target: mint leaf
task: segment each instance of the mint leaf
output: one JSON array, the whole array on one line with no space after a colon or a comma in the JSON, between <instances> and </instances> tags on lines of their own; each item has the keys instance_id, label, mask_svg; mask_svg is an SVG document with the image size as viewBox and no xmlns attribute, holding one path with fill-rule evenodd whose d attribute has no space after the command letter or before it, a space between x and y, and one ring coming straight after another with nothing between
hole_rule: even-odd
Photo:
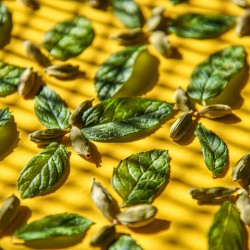
<instances>
[{"instance_id":1,"label":"mint leaf","mask_svg":"<svg viewBox=\"0 0 250 250\"><path fill-rule=\"evenodd\" d=\"M115 242L108 247L108 250L142 250L142 249L130 235L121 235Z\"/></svg>"}]
</instances>

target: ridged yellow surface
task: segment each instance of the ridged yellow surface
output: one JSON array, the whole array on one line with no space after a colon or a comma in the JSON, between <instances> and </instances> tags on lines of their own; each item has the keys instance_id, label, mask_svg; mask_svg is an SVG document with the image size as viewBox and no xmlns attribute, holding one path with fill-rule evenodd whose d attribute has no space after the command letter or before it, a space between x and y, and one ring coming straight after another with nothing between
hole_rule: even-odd
<instances>
[{"instance_id":1,"label":"ridged yellow surface","mask_svg":"<svg viewBox=\"0 0 250 250\"><path fill-rule=\"evenodd\" d=\"M227 143L230 154L230 166L225 178L214 179L204 164L199 141L195 139L186 145L181 145L169 139L169 130L174 118L166 122L156 132L145 138L130 143L101 143L93 142L95 149L94 160L89 162L79 156L68 146L70 153L70 173L65 183L53 193L29 199L21 200L22 212L19 218L19 224L23 221L31 222L47 215L64 212L77 213L96 222L89 230L83 240L74 245L69 244L66 249L79 250L93 249L89 244L90 238L103 226L108 224L94 205L90 197L90 189L93 177L110 191L120 204L121 200L112 188L110 182L113 169L123 159L134 153L150 150L154 148L167 149L171 158L171 171L169 183L163 192L152 204L158 208L157 221L146 228L131 230L123 226L118 226L118 232L130 234L144 250L162 250L168 249L175 250L200 250L207 249L207 234L214 215L220 206L204 205L200 206L189 196L189 189L196 187L204 187L221 186L236 187L238 183L233 183L231 176L231 169L241 156L250 151L250 142L249 125L250 120L249 79L244 82L239 80L239 90L235 92L226 100L233 105L235 118L218 121L205 119L201 120L204 125L218 135ZM24 67L32 67L39 74L46 85L55 90L65 101L71 112L82 101L96 96L93 81L97 68L112 54L124 48L115 41L108 38L110 34L114 34L126 28L112 15L110 10L105 11L94 9L80 1L41 0L41 9L35 12L15 1L3 1L13 14L14 25L10 44L0 51L0 60L5 62ZM30 40L36 43L40 43L45 32L51 28L55 23L71 18L76 15L84 15L91 21L96 34L92 45L77 57L68 61L74 65L79 65L81 70L85 72L85 76L68 81L62 81L43 73L43 69L27 57L21 44L23 40ZM212 53L234 44L243 45L249 54L250 37L238 38L233 29L216 39L206 40L199 40L179 38L172 33L169 37L170 41L178 50L182 57L181 59L167 59L161 56L149 45L149 50L160 60L158 81L152 90L146 93L146 97L174 102L173 95L175 89L181 85L185 90L189 82L189 78L194 67ZM17 189L17 181L19 173L32 157L41 151L34 143L28 140L28 134L36 130L45 128L39 122L34 113L34 99L22 99L17 93L0 99L0 109L8 107L14 116L19 134L17 143L13 150L0 159L0 202L13 193L19 196ZM190 0L190 3L173 6L167 1L147 1L138 0L146 17L150 15L150 9L155 6L165 6L166 14L172 17L185 12L215 13L239 15L244 11L228 0L212 0L208 1ZM10 232L5 232L0 241L0 246L6 250L19 250L32 248L21 244L14 244L11 240ZM39 243L36 247L42 249L49 249L44 243ZM98 160L102 162L100 167L95 167ZM54 249L62 249L63 245L59 247L54 246ZM97 97L93 104L98 103Z\"/></svg>"}]
</instances>

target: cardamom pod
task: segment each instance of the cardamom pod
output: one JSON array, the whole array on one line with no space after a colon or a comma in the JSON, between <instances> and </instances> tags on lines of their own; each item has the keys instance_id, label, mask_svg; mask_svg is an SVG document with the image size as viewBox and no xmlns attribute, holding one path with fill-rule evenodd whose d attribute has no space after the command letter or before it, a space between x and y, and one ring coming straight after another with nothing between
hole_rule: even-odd
<instances>
[{"instance_id":1,"label":"cardamom pod","mask_svg":"<svg viewBox=\"0 0 250 250\"><path fill-rule=\"evenodd\" d=\"M104 7L107 3L108 5L108 1L106 0L88 0L88 4L92 7L95 8L99 8Z\"/></svg>"},{"instance_id":2,"label":"cardamom pod","mask_svg":"<svg viewBox=\"0 0 250 250\"><path fill-rule=\"evenodd\" d=\"M32 70L32 68L28 68L24 70L20 76L18 82L18 92L19 96L24 97L28 95L32 90L35 84L36 75Z\"/></svg>"},{"instance_id":3,"label":"cardamom pod","mask_svg":"<svg viewBox=\"0 0 250 250\"><path fill-rule=\"evenodd\" d=\"M70 129L70 138L71 144L76 153L87 158L91 158L91 148L89 140L84 136L82 132L78 127L74 126Z\"/></svg>"},{"instance_id":4,"label":"cardamom pod","mask_svg":"<svg viewBox=\"0 0 250 250\"><path fill-rule=\"evenodd\" d=\"M149 38L149 41L160 54L166 57L171 57L173 53L173 48L165 33L165 32L159 30L152 32L152 33Z\"/></svg>"},{"instance_id":5,"label":"cardamom pod","mask_svg":"<svg viewBox=\"0 0 250 250\"><path fill-rule=\"evenodd\" d=\"M238 36L241 37L247 35L249 35L250 31L250 9L248 9L250 8L246 9L242 15L237 18L237 22L235 27L235 31Z\"/></svg>"},{"instance_id":6,"label":"cardamom pod","mask_svg":"<svg viewBox=\"0 0 250 250\"><path fill-rule=\"evenodd\" d=\"M28 7L34 9L32 10L37 10L41 7L40 6L37 0L16 0L19 2L27 6Z\"/></svg>"},{"instance_id":7,"label":"cardamom pod","mask_svg":"<svg viewBox=\"0 0 250 250\"><path fill-rule=\"evenodd\" d=\"M20 201L14 194L9 197L5 199L0 209L0 230L2 230L8 227L13 221L17 215L20 205Z\"/></svg>"},{"instance_id":8,"label":"cardamom pod","mask_svg":"<svg viewBox=\"0 0 250 250\"><path fill-rule=\"evenodd\" d=\"M91 107L92 107L92 103L94 99L94 98L89 99L91 100L87 100L83 102L75 108L75 109L72 113L69 118L69 124L72 125L76 126L81 127L82 120L81 119L83 112Z\"/></svg>"},{"instance_id":9,"label":"cardamom pod","mask_svg":"<svg viewBox=\"0 0 250 250\"><path fill-rule=\"evenodd\" d=\"M189 105L189 101L188 97L186 93L183 89L184 88L179 87L175 90L174 94L174 98L176 103L177 108L182 111L185 112L189 111L190 110Z\"/></svg>"},{"instance_id":10,"label":"cardamom pod","mask_svg":"<svg viewBox=\"0 0 250 250\"><path fill-rule=\"evenodd\" d=\"M114 224L106 226L103 227L91 238L90 245L94 247L100 247L105 249L115 240L116 236L116 228Z\"/></svg>"},{"instance_id":11,"label":"cardamom pod","mask_svg":"<svg viewBox=\"0 0 250 250\"><path fill-rule=\"evenodd\" d=\"M189 130L191 126L193 121L192 122L192 118L193 110L187 112L183 112L180 116L172 125L170 129L170 138L172 138L174 140L179 140L185 136Z\"/></svg>"},{"instance_id":12,"label":"cardamom pod","mask_svg":"<svg viewBox=\"0 0 250 250\"><path fill-rule=\"evenodd\" d=\"M105 218L112 222L115 218L116 214L120 212L120 210L117 202L112 196L101 184L101 183L95 181L94 177L93 180L91 190L91 198L97 207Z\"/></svg>"},{"instance_id":13,"label":"cardamom pod","mask_svg":"<svg viewBox=\"0 0 250 250\"><path fill-rule=\"evenodd\" d=\"M245 8L249 6L248 1L249 0L231 0L231 2L232 2L240 7Z\"/></svg>"},{"instance_id":14,"label":"cardamom pod","mask_svg":"<svg viewBox=\"0 0 250 250\"><path fill-rule=\"evenodd\" d=\"M238 190L238 188L234 188L218 187L213 187L211 188L196 188L192 189L189 191L193 199L195 199L199 201L200 202L205 202L214 203L223 201L228 199L234 192Z\"/></svg>"},{"instance_id":15,"label":"cardamom pod","mask_svg":"<svg viewBox=\"0 0 250 250\"><path fill-rule=\"evenodd\" d=\"M147 29L151 32L154 31L161 29L162 25L163 24L165 20L164 13L164 7L160 6L159 6L154 8L153 7L151 16L147 19L146 24Z\"/></svg>"},{"instance_id":16,"label":"cardamom pod","mask_svg":"<svg viewBox=\"0 0 250 250\"><path fill-rule=\"evenodd\" d=\"M52 65L44 69L44 71L48 73L51 76L53 76L60 79L66 79L75 76L80 73L79 68L79 66L74 66L70 64L54 64L56 65Z\"/></svg>"},{"instance_id":17,"label":"cardamom pod","mask_svg":"<svg viewBox=\"0 0 250 250\"><path fill-rule=\"evenodd\" d=\"M117 220L123 225L133 228L136 228L145 226L154 221L156 213L157 213L157 208L153 206L150 204L141 204L136 206L128 207L127 209L116 215Z\"/></svg>"},{"instance_id":18,"label":"cardamom pod","mask_svg":"<svg viewBox=\"0 0 250 250\"><path fill-rule=\"evenodd\" d=\"M38 130L28 135L29 140L34 142L40 145L47 145L55 141L60 141L64 135L68 133L69 131L69 129L60 129L54 128L56 129L52 129Z\"/></svg>"},{"instance_id":19,"label":"cardamom pod","mask_svg":"<svg viewBox=\"0 0 250 250\"><path fill-rule=\"evenodd\" d=\"M110 35L109 38L113 39L119 42L123 45L130 45L138 43L144 39L144 34L141 29L142 28L135 28L127 31L121 32L117 34L113 35Z\"/></svg>"},{"instance_id":20,"label":"cardamom pod","mask_svg":"<svg viewBox=\"0 0 250 250\"><path fill-rule=\"evenodd\" d=\"M215 105L210 105L205 107L202 109L198 111L198 115L204 117L211 119L215 119L224 117L232 114L232 110L230 106L223 104L213 104Z\"/></svg>"},{"instance_id":21,"label":"cardamom pod","mask_svg":"<svg viewBox=\"0 0 250 250\"><path fill-rule=\"evenodd\" d=\"M239 193L239 195L237 199L235 204L238 209L240 213L240 217L243 222L248 225L250 224L250 199L247 191L245 190L240 190Z\"/></svg>"},{"instance_id":22,"label":"cardamom pod","mask_svg":"<svg viewBox=\"0 0 250 250\"><path fill-rule=\"evenodd\" d=\"M27 40L22 43L25 50L29 58L33 59L34 60L40 64L42 66L48 67L46 66L50 65L50 63L49 59L43 54L42 53L40 49L39 49L37 45L36 45L32 42L28 40Z\"/></svg>"},{"instance_id":23,"label":"cardamom pod","mask_svg":"<svg viewBox=\"0 0 250 250\"><path fill-rule=\"evenodd\" d=\"M249 179L250 175L250 154L243 155L233 168L232 174L231 175L233 179L233 181L242 181L248 179Z\"/></svg>"}]
</instances>

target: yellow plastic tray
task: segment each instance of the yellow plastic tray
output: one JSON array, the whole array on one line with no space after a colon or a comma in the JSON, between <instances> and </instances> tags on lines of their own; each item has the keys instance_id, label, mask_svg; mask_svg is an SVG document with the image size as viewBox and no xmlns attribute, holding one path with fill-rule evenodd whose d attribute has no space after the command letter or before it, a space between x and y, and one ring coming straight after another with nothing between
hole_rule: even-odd
<instances>
[{"instance_id":1,"label":"yellow plastic tray","mask_svg":"<svg viewBox=\"0 0 250 250\"><path fill-rule=\"evenodd\" d=\"M90 198L90 190L93 177L104 185L120 203L121 199L112 188L110 182L113 170L121 160L132 154L157 148L162 149L168 149L171 160L171 171L169 183L163 192L152 204L158 208L157 221L146 228L133 230L129 229L124 226L118 226L118 232L130 234L143 249L148 250L156 249L161 250L167 249L176 250L196 250L207 249L207 234L215 213L220 207L216 205L199 205L190 197L189 190L195 187L203 187L222 186L235 187L239 185L233 182L231 176L232 168L239 158L250 151L250 135L249 131L250 113L250 87L248 79L245 83L239 81L239 89L227 101L233 106L235 118L221 121L202 119L202 123L217 134L227 143L230 154L230 167L227 174L224 178L213 179L211 174L207 169L204 163L199 142L195 139L187 145L180 145L169 138L169 130L174 118L168 121L159 129L148 137L130 143L103 143L93 142L96 148L94 159L91 163L83 159L74 152L71 146L67 146L70 153L70 173L65 183L53 193L29 199L21 200L22 211L19 223L30 222L48 215L64 212L77 213L90 219L95 222L88 231L84 239L73 245L69 242L65 245L68 249L77 250L93 249L89 244L91 238L102 226L110 224L100 213ZM9 63L25 67L32 67L42 77L43 81L63 98L71 111L82 101L96 96L93 81L97 68L112 54L124 48L115 41L108 38L110 34L114 34L126 28L112 15L110 10L104 11L91 8L82 1L40 0L41 8L35 12L16 1L3 1L9 8L13 14L14 25L10 44L0 51L0 60ZM36 43L40 43L45 32L52 28L57 22L66 20L76 15L84 15L91 21L96 34L92 45L77 57L68 61L75 65L79 65L81 70L86 72L85 76L69 81L58 80L43 73L43 69L27 57L22 46L22 40L30 40ZM206 40L199 40L179 38L172 33L169 37L170 41L178 50L183 59L167 59L161 56L149 45L149 51L160 60L158 81L152 90L146 93L146 97L174 102L173 95L176 88L182 86L185 90L189 82L189 78L194 67L212 53L234 44L243 45L249 54L250 37L239 38L233 29L216 39ZM0 159L0 202L13 193L18 196L17 187L17 180L21 170L33 156L42 151L34 143L28 140L28 134L44 127L38 120L34 113L34 99L22 99L17 93L0 99L0 110L8 106L14 117L18 132L18 141L13 150ZM190 3L173 6L167 1L156 1L138 0L146 17L150 16L150 9L155 6L165 6L167 14L172 16L189 11L194 11L202 13L215 13L239 15L244 11L227 0L212 0L208 1L190 0ZM10 231L4 233L0 239L0 247L6 250L12 250L32 249L32 247L21 244L13 244ZM42 249L49 249L43 242L35 247ZM96 167L97 159L101 160L101 167ZM55 249L63 249L63 246L51 246ZM97 97L93 104L98 103Z\"/></svg>"}]
</instances>

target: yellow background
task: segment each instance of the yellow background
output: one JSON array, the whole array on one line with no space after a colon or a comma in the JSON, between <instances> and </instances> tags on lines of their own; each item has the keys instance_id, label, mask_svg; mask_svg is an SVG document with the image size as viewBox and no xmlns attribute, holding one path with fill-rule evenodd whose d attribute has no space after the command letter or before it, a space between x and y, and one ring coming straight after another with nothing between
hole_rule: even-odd
<instances>
[{"instance_id":1,"label":"yellow background","mask_svg":"<svg viewBox=\"0 0 250 250\"><path fill-rule=\"evenodd\" d=\"M227 101L234 106L234 118L229 118L218 121L205 119L200 119L203 124L218 135L227 143L230 154L230 167L225 178L212 179L212 174L207 169L204 163L199 142L195 139L186 145L181 145L169 139L169 130L174 118L166 122L153 134L143 139L127 143L102 143L92 142L96 146L94 160L101 156L101 167L97 168L95 162L89 162L83 159L74 152L71 146L67 146L70 153L70 173L65 183L57 190L51 194L30 199L21 200L22 210L29 222L39 219L47 215L64 212L77 213L94 221L85 238L67 249L80 250L94 249L89 244L90 238L103 226L109 224L96 208L90 198L90 189L93 177L111 192L114 197L121 203L121 199L113 190L110 182L113 169L123 159L134 153L150 150L154 148L168 149L171 160L171 168L170 181L164 191L152 204L158 208L157 221L145 229L131 230L123 226L117 226L118 232L130 234L144 250L154 249L161 250L167 249L176 250L200 250L207 249L207 234L214 215L220 206L204 205L200 206L190 197L189 190L195 187L203 187L222 186L235 187L239 185L233 182L231 176L232 168L239 158L250 151L250 143L249 124L250 120L249 79L246 83L239 81L237 86L243 90L237 91ZM47 85L56 91L65 101L71 111L84 100L95 97L94 104L98 103L95 92L93 81L97 68L112 54L124 48L115 41L108 38L110 34L114 34L126 28L108 11L93 9L80 1L41 0L41 9L35 12L15 1L3 1L13 14L14 25L10 44L0 51L0 60L5 62L24 67L32 67ZM81 70L85 72L85 76L69 81L58 80L43 73L43 69L27 57L22 46L22 40L31 40L39 45L45 33L57 23L71 18L76 15L84 15L91 21L96 34L93 44L77 57L68 61L74 65L79 65ZM182 56L182 60L174 59L167 59L161 56L149 45L150 52L160 59L159 78L157 83L152 90L144 95L147 97L174 102L173 95L175 89L180 86L186 89L192 71L196 65L206 59L210 54L233 44L243 45L249 54L250 37L239 38L233 29L216 39L206 40L199 40L179 38L172 33L169 37L170 41ZM17 93L0 99L0 110L8 106L14 117L19 135L19 141L11 153L0 159L0 202L13 193L18 196L17 187L17 179L22 168L28 163L31 158L41 151L34 143L28 140L28 134L36 130L44 128L35 115L33 110L34 100L21 98ZM193 11L203 13L215 13L237 15L243 14L243 10L227 0L211 0L207 1L191 0L189 4L182 4L174 7L167 1L138 1L146 18L150 15L150 9L154 6L165 6L166 14L173 17L179 14ZM26 245L14 245L9 236L5 234L0 240L0 245L3 249L12 250L30 249ZM45 245L39 248L46 249Z\"/></svg>"}]
</instances>

